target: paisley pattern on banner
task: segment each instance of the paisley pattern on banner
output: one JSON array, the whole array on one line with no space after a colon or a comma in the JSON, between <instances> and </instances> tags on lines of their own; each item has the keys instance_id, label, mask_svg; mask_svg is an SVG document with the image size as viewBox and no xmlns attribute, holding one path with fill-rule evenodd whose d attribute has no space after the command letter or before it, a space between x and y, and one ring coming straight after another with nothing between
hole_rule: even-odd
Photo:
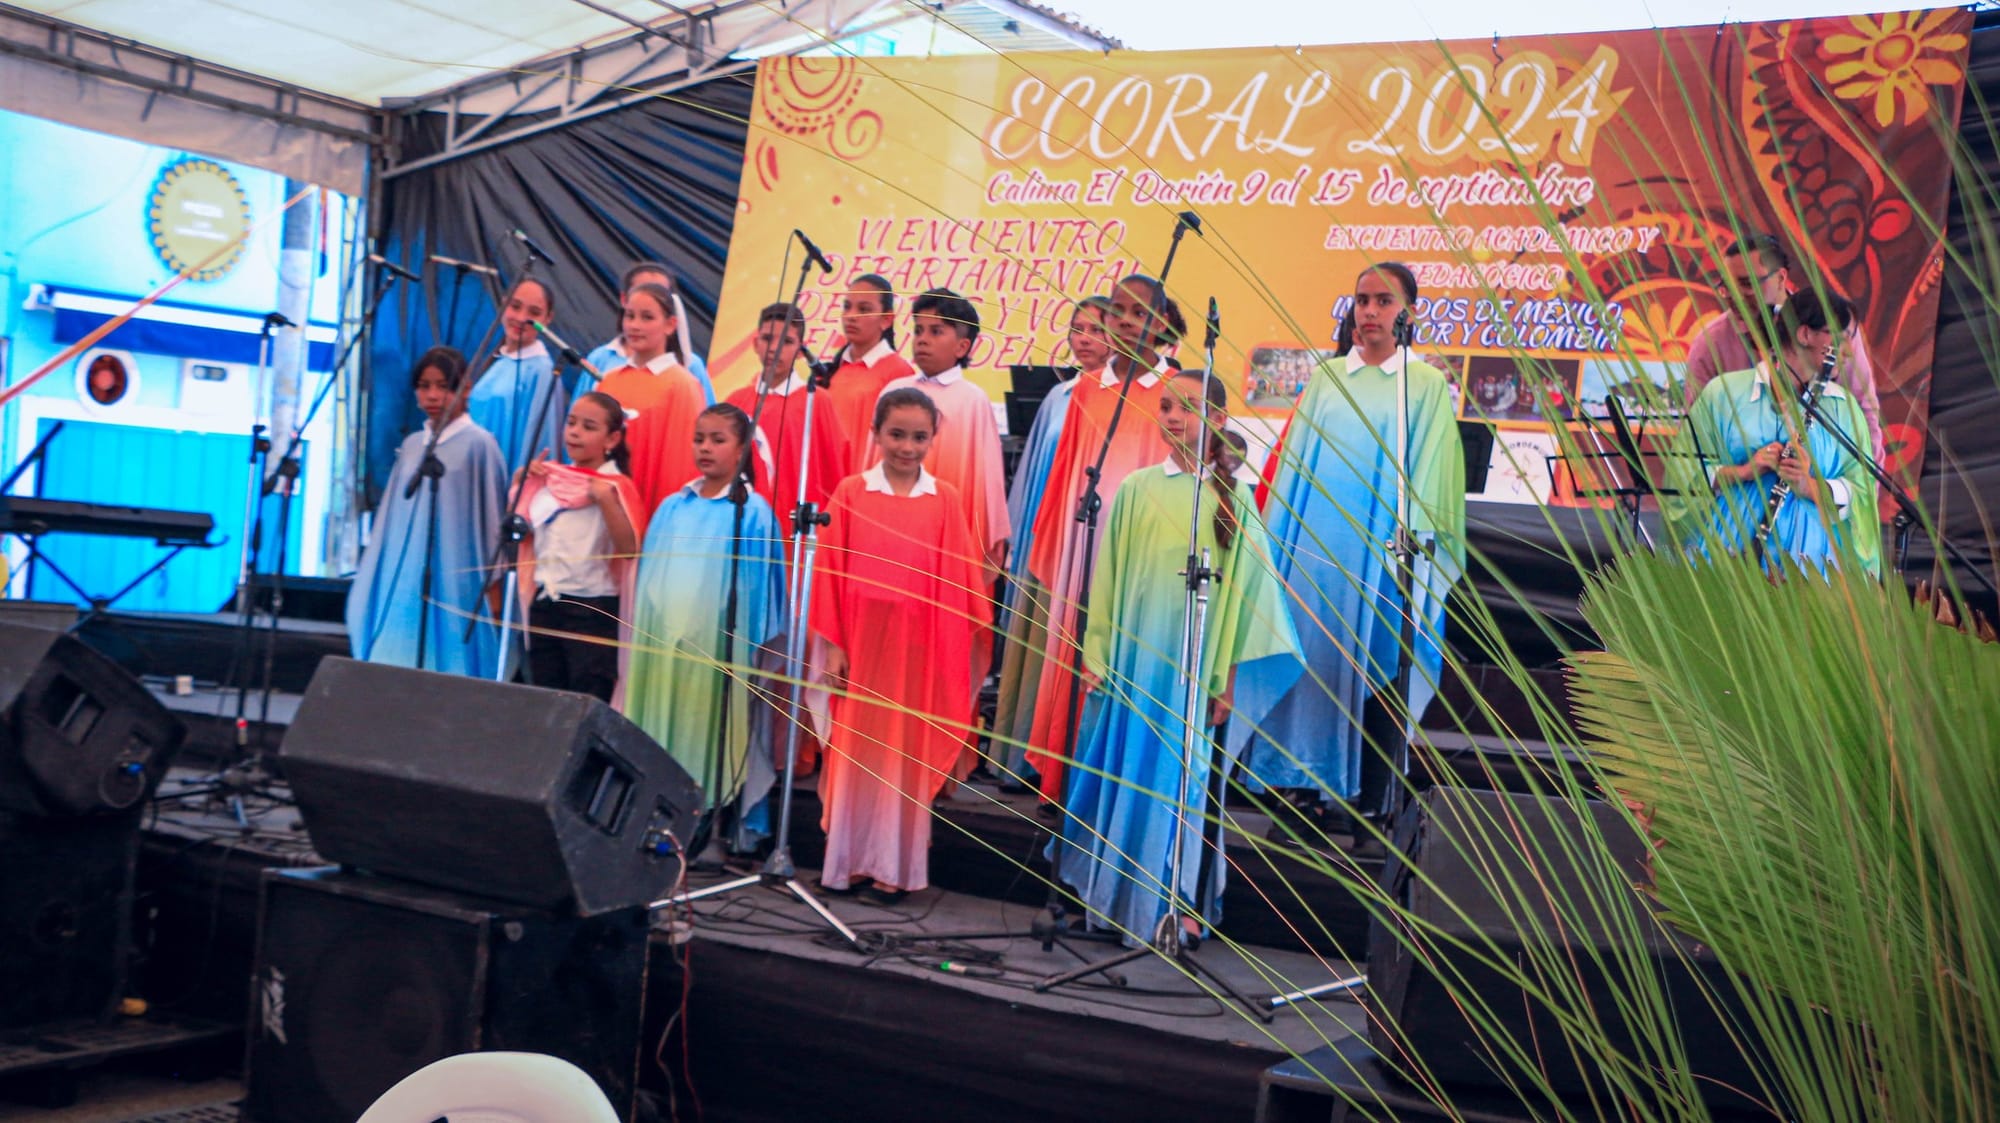
<instances>
[{"instance_id":1,"label":"paisley pattern on banner","mask_svg":"<svg viewBox=\"0 0 2000 1123\"><path fill-rule=\"evenodd\" d=\"M1962 100L1971 15L1960 9L1608 34L1414 44L1097 55L1080 52L898 59L774 58L763 61L711 365L720 392L749 380L754 315L778 287L785 237L804 228L834 261L834 276L814 276L802 300L815 353L837 342L839 297L854 275L880 272L905 296L939 285L963 292L981 312L970 376L998 399L1012 365L1057 359L1074 300L1107 290L1124 272L1159 270L1179 210L1198 211L1205 230L1184 240L1168 288L1187 310L1219 300L1225 329L1216 360L1252 407L1280 414L1298 392L1314 351L1330 347L1355 275L1373 261L1406 261L1421 280L1416 350L1454 378L1465 415L1522 431L1577 424L1578 410L1651 384L1672 396L1691 341L1725 308L1715 254L1742 229L1773 231L1833 289L1855 301L1876 371L1892 462L1919 460L1938 305L1950 128Z\"/></svg>"}]
</instances>

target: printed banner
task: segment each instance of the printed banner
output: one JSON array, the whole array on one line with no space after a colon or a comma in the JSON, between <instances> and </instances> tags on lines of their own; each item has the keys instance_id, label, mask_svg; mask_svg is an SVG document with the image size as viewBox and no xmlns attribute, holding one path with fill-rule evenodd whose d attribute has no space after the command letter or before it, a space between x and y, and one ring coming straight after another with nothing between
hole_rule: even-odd
<instances>
[{"instance_id":1,"label":"printed banner","mask_svg":"<svg viewBox=\"0 0 2000 1123\"><path fill-rule=\"evenodd\" d=\"M1201 316L1214 296L1224 329L1215 360L1255 408L1283 409L1332 337L1357 273L1374 261L1408 262L1422 285L1416 348L1459 379L1465 415L1525 429L1590 411L1638 376L1669 387L1696 332L1725 305L1715 251L1743 228L1771 231L1862 310L1861 331L1877 368L1891 467L1919 463L1941 274L1940 243L1971 15L1956 10L1609 34L1431 43L1170 53L1043 53L924 59L772 58L762 61L711 365L721 391L749 381L756 369L749 342L759 308L789 297L800 255L786 240L800 228L826 251L834 272L813 275L801 300L816 355L837 345L839 298L857 274L883 273L904 297L941 285L968 295L982 313L971 375L999 399L1014 364L1063 363L1071 304L1133 271L1160 272L1179 211L1199 214L1202 232L1184 236L1168 285L1192 325L1181 361L1198 365ZM1517 364L1524 352L1556 380L1535 394Z\"/></svg>"}]
</instances>

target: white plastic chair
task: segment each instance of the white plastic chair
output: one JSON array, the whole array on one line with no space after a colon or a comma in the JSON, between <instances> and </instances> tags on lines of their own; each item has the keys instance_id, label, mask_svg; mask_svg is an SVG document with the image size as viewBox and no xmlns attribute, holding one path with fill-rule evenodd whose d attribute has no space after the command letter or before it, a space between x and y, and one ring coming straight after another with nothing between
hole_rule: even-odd
<instances>
[{"instance_id":1,"label":"white plastic chair","mask_svg":"<svg viewBox=\"0 0 2000 1123\"><path fill-rule=\"evenodd\" d=\"M363 1115L357 1123L431 1123L442 1118L452 1123L623 1123L593 1079L572 1063L552 1056L518 1052L477 1052L450 1057L433 1063L403 1079L382 1095Z\"/></svg>"}]
</instances>

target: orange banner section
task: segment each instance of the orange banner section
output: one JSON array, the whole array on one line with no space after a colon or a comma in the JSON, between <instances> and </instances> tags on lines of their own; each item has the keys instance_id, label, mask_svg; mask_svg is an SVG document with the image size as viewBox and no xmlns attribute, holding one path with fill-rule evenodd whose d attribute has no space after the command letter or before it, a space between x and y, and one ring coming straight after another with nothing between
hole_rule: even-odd
<instances>
[{"instance_id":1,"label":"orange banner section","mask_svg":"<svg viewBox=\"0 0 2000 1123\"><path fill-rule=\"evenodd\" d=\"M1406 261L1422 283L1416 347L1458 376L1467 414L1524 426L1614 392L1636 377L1669 386L1693 336L1724 306L1717 252L1742 228L1776 232L1810 271L1864 310L1861 330L1876 364L1894 464L1917 457L1937 310L1941 229L1971 16L1958 10L1612 34L1413 44L1173 53L1058 53L928 59L772 58L762 62L712 359L718 391L746 382L757 365L748 344L759 308L790 295L782 264L790 231L803 228L828 254L835 272L812 277L802 300L816 354L837 342L839 297L857 274L883 273L905 298L938 285L970 296L982 314L971 374L997 398L1011 364L1060 361L1071 304L1131 271L1158 272L1179 210L1196 210L1205 229L1183 243L1169 287L1193 322L1214 295L1225 327L1217 361L1255 406L1280 409L1296 394L1315 350L1329 347L1355 277L1369 262ZM1518 365L1525 351L1558 381L1534 394Z\"/></svg>"}]
</instances>

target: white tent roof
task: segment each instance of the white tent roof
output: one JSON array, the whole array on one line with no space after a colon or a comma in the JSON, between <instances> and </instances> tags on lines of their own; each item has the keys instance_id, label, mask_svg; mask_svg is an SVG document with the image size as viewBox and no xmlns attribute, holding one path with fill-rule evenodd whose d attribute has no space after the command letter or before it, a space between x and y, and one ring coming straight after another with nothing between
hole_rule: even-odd
<instances>
[{"instance_id":1,"label":"white tent roof","mask_svg":"<svg viewBox=\"0 0 2000 1123\"><path fill-rule=\"evenodd\" d=\"M709 0L694 4L670 0L27 0L24 6L0 3L0 107L146 141L236 159L356 195L365 183L371 143L382 135L382 112L544 113L554 108L563 119L616 107L622 100L562 92L560 78L603 80L625 89L660 89L722 73L757 55L842 42L882 42L885 28L931 20L958 29L961 47L1012 50L1115 47L1119 44L1025 0ZM485 145L511 131L482 124ZM517 88L541 85L545 93L521 98ZM443 159L476 149L469 139Z\"/></svg>"},{"instance_id":2,"label":"white tent roof","mask_svg":"<svg viewBox=\"0 0 2000 1123\"><path fill-rule=\"evenodd\" d=\"M26 8L158 48L369 105L432 93L461 81L636 29L626 19L644 24L700 6L668 3L664 0L591 0L590 7L573 0L218 0L28 0Z\"/></svg>"}]
</instances>

